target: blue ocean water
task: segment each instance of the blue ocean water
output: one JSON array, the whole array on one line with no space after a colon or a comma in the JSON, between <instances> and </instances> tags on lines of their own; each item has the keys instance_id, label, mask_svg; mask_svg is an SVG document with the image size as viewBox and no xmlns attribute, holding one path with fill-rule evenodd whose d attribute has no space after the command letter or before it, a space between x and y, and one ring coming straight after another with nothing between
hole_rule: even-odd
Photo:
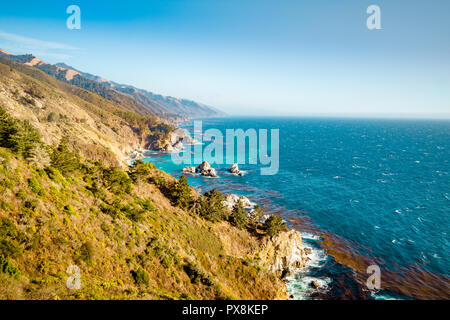
<instances>
[{"instance_id":1,"label":"blue ocean water","mask_svg":"<svg viewBox=\"0 0 450 320\"><path fill-rule=\"evenodd\" d=\"M259 171L260 165L241 164L240 169L247 172L243 178L226 173L227 164L212 164L218 171L220 178L188 177L190 183L203 191L216 187L223 192L244 195L264 205L265 209L286 217L307 217L313 225L327 233L336 235L353 245L347 249L359 255L373 257L379 261L381 270L387 270L401 273L416 267L439 276L439 280L429 286L447 286L450 269L449 251L450 183L449 177L450 135L450 121L423 120L320 119L316 118L222 118L203 120L203 131L212 128L218 129L225 134L225 129L279 129L279 171L276 175L262 176ZM327 260L315 239L306 237L305 241L314 248L319 260L310 269L326 286L336 277L336 273L348 273L349 269ZM168 154L154 154L147 160L153 162L161 169L176 176L180 175L183 164L175 165ZM182 126L193 134L193 122L186 122ZM305 284L299 283L297 289L306 291Z\"/></svg>"}]
</instances>

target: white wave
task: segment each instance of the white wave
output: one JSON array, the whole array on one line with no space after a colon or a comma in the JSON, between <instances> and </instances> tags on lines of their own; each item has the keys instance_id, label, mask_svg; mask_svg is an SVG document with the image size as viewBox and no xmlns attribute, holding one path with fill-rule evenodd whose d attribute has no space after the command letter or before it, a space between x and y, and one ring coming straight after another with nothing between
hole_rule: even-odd
<instances>
[{"instance_id":1,"label":"white wave","mask_svg":"<svg viewBox=\"0 0 450 320\"><path fill-rule=\"evenodd\" d=\"M313 240L320 240L320 237L319 236L312 233L305 232L301 232L302 239Z\"/></svg>"}]
</instances>

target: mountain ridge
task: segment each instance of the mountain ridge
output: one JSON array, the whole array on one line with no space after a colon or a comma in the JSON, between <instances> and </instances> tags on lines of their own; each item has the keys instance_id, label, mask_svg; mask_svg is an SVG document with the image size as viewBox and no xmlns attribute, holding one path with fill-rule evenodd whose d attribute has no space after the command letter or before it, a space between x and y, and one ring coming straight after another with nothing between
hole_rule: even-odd
<instances>
[{"instance_id":1,"label":"mountain ridge","mask_svg":"<svg viewBox=\"0 0 450 320\"><path fill-rule=\"evenodd\" d=\"M196 110L196 116L203 116L207 117L211 115L224 116L223 112L211 106L188 99L180 98L159 94L143 89L138 88L134 86L120 83L106 79L102 77L81 71L64 63L57 63L55 65L81 74L91 80L104 84L117 91L133 96L138 101L144 104L146 99L150 99L157 102L170 112L182 112L181 115L189 115L189 109L193 109Z\"/></svg>"},{"instance_id":2,"label":"mountain ridge","mask_svg":"<svg viewBox=\"0 0 450 320\"><path fill-rule=\"evenodd\" d=\"M128 85L120 84L76 69L63 63L54 64L48 63L38 58L31 54L19 55L15 55L0 48L0 57L2 57L16 62L39 69L59 80L66 82L95 93L106 99L125 106L125 107L142 116L156 116L174 121L178 121L190 118L222 116L225 114L212 107L186 99L181 99L154 94L154 93Z\"/></svg>"}]
</instances>

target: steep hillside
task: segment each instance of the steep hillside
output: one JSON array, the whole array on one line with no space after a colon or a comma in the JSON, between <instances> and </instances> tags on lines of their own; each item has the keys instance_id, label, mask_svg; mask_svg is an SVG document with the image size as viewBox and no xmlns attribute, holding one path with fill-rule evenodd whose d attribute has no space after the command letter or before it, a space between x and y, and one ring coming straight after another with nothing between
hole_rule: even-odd
<instances>
[{"instance_id":1,"label":"steep hillside","mask_svg":"<svg viewBox=\"0 0 450 320\"><path fill-rule=\"evenodd\" d=\"M137 161L130 168L123 160L132 150L166 141L173 127L154 117L143 117L116 103L107 100L93 93L59 80L29 65L0 57L0 299L282 299L287 298L286 287L279 277L293 266L301 266L304 258L299 235L280 249L279 239L292 238L283 236L284 224L279 217L261 222L247 216L240 201L230 210L224 203L226 197L216 190L204 195L198 195L183 176L178 181L151 165Z\"/></svg>"},{"instance_id":2,"label":"steep hillside","mask_svg":"<svg viewBox=\"0 0 450 320\"><path fill-rule=\"evenodd\" d=\"M124 171L85 159L69 149L65 140L56 145L48 145L42 142L37 131L25 121L18 121L0 108L0 255L0 299L268 299L287 298L286 289L279 277L259 256L262 241L268 240L262 235L258 238L246 231L245 225L252 226L253 222L242 220L243 208L238 206L231 212L222 205L223 196L216 191L202 197L188 186L184 178L178 181L149 165L139 162ZM241 222L232 226L228 221L236 221L238 214Z\"/></svg>"},{"instance_id":3,"label":"steep hillside","mask_svg":"<svg viewBox=\"0 0 450 320\"><path fill-rule=\"evenodd\" d=\"M127 85L118 84L84 72L79 71L74 68L62 63L54 65L41 60L31 54L23 55L16 55L0 49L0 58L7 59L28 66L36 68L52 76L61 81L66 82L83 89L93 92L110 101L119 104L123 107L141 116L156 116L172 120L177 121L187 118L220 116L224 114L211 107L192 101L159 95Z\"/></svg>"},{"instance_id":4,"label":"steep hillside","mask_svg":"<svg viewBox=\"0 0 450 320\"><path fill-rule=\"evenodd\" d=\"M106 100L90 92L64 82L59 81L35 68L0 58L0 105L16 117L20 119L30 121L32 125L38 129L47 144L55 144L63 137L68 137L73 147L80 150L81 154L91 160L101 160L110 165L120 165L128 154L137 149L157 147L160 140L164 140L173 128L169 125L152 116L143 117L136 114L121 105Z\"/></svg>"},{"instance_id":5,"label":"steep hillside","mask_svg":"<svg viewBox=\"0 0 450 320\"><path fill-rule=\"evenodd\" d=\"M14 61L19 63L36 68L60 80L95 93L110 101L121 105L131 111L142 116L161 115L165 112L164 108L157 103L150 100L146 106L141 104L132 97L114 90L103 84L86 78L78 72L47 63L30 54L26 55L14 55L2 50L0 53L0 57Z\"/></svg>"}]
</instances>

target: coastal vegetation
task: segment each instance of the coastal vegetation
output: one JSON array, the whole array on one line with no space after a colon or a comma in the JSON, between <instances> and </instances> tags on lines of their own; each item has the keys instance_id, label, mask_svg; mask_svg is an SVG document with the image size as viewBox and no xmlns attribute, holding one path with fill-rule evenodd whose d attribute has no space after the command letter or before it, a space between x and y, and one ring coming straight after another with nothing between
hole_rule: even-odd
<instances>
[{"instance_id":1,"label":"coastal vegetation","mask_svg":"<svg viewBox=\"0 0 450 320\"><path fill-rule=\"evenodd\" d=\"M239 205L232 211L223 206L224 196L217 189L200 196L189 184L184 176L177 180L157 169L150 163L135 161L130 165L125 165L123 160L126 153L141 147L153 139L156 145L168 137L173 127L161 119L136 114L102 98L58 82L38 70L12 63L7 67L0 63L0 104L0 239L0 299L265 299L286 298L286 288L278 276L258 260L259 238L264 237L264 231L257 237L250 234L252 224ZM71 274L66 272L71 265L80 268L82 286L79 290L71 290L65 285ZM20 100L22 95L34 103Z\"/></svg>"}]
</instances>

